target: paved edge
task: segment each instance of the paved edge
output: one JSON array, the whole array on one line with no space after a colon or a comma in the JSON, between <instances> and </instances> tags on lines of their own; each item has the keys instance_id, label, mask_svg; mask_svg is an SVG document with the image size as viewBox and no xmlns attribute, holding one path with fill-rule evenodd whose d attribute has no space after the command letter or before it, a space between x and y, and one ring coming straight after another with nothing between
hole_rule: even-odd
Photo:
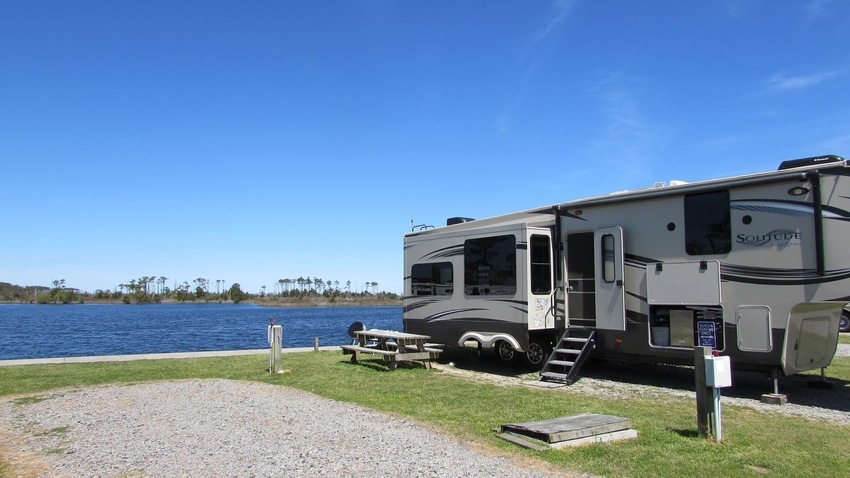
<instances>
[{"instance_id":1,"label":"paved edge","mask_svg":"<svg viewBox=\"0 0 850 478\"><path fill-rule=\"evenodd\" d=\"M269 354L269 349L252 349L248 350L212 351L145 354L125 355L115 355L75 357L0 360L0 367L5 366L81 363L135 361L140 360L175 359L217 357ZM283 348L281 352L286 353L308 352L315 351L314 347L295 347L293 348ZM338 351L340 346L320 346L319 351Z\"/></svg>"}]
</instances>

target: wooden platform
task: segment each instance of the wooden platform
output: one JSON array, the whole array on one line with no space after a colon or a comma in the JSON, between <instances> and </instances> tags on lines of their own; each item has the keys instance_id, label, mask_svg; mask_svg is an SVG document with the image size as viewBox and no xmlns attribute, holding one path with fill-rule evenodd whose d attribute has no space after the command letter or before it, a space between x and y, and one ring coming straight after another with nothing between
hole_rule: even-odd
<instances>
[{"instance_id":1,"label":"wooden platform","mask_svg":"<svg viewBox=\"0 0 850 478\"><path fill-rule=\"evenodd\" d=\"M637 437L637 432L631 429L632 423L630 419L614 416L594 414L581 414L572 416L555 418L547 420L503 425L499 437L525 447L536 449L558 448L566 446L573 446L610 441Z\"/></svg>"}]
</instances>

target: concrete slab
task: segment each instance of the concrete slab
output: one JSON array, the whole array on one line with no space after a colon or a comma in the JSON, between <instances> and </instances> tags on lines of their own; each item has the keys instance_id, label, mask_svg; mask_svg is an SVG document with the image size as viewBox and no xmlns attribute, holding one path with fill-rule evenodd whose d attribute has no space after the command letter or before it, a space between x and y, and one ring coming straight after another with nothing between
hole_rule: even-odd
<instances>
[{"instance_id":1,"label":"concrete slab","mask_svg":"<svg viewBox=\"0 0 850 478\"><path fill-rule=\"evenodd\" d=\"M629 429L616 432L601 434L572 440L568 440L549 444L550 448L559 449L569 447L573 447L599 443L604 443L622 440L633 439L638 437L638 432L633 429Z\"/></svg>"},{"instance_id":2,"label":"concrete slab","mask_svg":"<svg viewBox=\"0 0 850 478\"><path fill-rule=\"evenodd\" d=\"M787 395L783 394L763 394L761 397L761 402L766 404L777 405L781 406L787 404Z\"/></svg>"},{"instance_id":3,"label":"concrete slab","mask_svg":"<svg viewBox=\"0 0 850 478\"><path fill-rule=\"evenodd\" d=\"M564 382L554 382L538 380L534 380L532 381L524 381L520 383L525 386L550 389L555 388L563 388L567 386Z\"/></svg>"}]
</instances>

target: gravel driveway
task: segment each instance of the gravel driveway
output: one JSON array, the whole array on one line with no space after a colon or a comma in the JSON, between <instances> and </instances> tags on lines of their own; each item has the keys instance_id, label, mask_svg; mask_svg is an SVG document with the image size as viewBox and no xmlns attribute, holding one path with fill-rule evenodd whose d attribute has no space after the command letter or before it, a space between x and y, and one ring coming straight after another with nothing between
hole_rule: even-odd
<instances>
[{"instance_id":1,"label":"gravel driveway","mask_svg":"<svg viewBox=\"0 0 850 478\"><path fill-rule=\"evenodd\" d=\"M208 476L235 477L378 476L497 476L538 477L567 476L531 459L524 463L472 447L454 438L405 419L382 414L352 404L329 400L287 387L229 380L187 380L130 385L106 386L46 394L37 400L21 399L0 403L0 454L13 463L20 476L75 477L147 477Z\"/></svg>"}]
</instances>

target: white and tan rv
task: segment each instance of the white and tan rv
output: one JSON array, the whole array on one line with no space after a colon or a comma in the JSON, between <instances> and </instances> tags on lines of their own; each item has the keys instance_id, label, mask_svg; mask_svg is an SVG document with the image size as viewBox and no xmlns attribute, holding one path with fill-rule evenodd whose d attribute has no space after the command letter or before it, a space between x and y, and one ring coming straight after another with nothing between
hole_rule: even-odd
<instances>
[{"instance_id":1,"label":"white and tan rv","mask_svg":"<svg viewBox=\"0 0 850 478\"><path fill-rule=\"evenodd\" d=\"M475 342L482 348L495 348L497 358L510 363L520 358L542 369L542 377L571 383L586 356L671 363L693 363L693 346L708 346L731 359L734 368L790 374L828 366L835 353L843 305L850 301L850 253L846 242L850 235L850 164L836 155L785 161L777 171L692 183L657 184L651 188L584 199L481 220L453 217L444 228L421 228L404 236L405 294L403 320L406 332L430 335L434 342L456 347Z\"/></svg>"}]
</instances>

